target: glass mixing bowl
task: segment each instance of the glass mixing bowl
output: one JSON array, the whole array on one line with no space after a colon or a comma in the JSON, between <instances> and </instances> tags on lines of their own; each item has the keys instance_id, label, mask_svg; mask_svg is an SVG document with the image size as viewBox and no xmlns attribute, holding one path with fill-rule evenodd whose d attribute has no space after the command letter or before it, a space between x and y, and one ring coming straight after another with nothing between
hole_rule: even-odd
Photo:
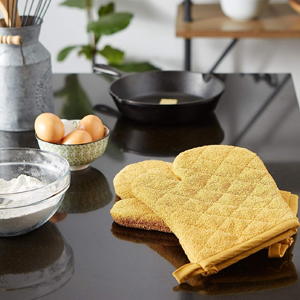
<instances>
[{"instance_id":1,"label":"glass mixing bowl","mask_svg":"<svg viewBox=\"0 0 300 300\"><path fill-rule=\"evenodd\" d=\"M53 214L57 211L70 184L70 167L68 162L62 157L56 154L38 149L22 148L0 148L0 236L12 236L24 234L37 228L49 220ZM26 190L16 192L12 191L8 192L4 192L3 186L8 182L19 177L21 175L33 177L44 183L42 187L34 188L27 187Z\"/></svg>"}]
</instances>

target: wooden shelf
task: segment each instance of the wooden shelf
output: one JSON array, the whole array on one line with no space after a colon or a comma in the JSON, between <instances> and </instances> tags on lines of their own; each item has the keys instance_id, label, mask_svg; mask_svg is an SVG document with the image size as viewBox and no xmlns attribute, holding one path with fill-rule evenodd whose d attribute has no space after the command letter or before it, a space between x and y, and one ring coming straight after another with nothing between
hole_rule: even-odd
<instances>
[{"instance_id":1,"label":"wooden shelf","mask_svg":"<svg viewBox=\"0 0 300 300\"><path fill-rule=\"evenodd\" d=\"M176 36L188 39L198 37L220 37L243 38L300 38L300 15L293 10L288 4L270 4L262 16L255 20L239 22L232 20L224 15L219 4L192 4L191 11L192 22L184 22L184 9L183 5L178 5L178 10L176 26Z\"/></svg>"}]
</instances>

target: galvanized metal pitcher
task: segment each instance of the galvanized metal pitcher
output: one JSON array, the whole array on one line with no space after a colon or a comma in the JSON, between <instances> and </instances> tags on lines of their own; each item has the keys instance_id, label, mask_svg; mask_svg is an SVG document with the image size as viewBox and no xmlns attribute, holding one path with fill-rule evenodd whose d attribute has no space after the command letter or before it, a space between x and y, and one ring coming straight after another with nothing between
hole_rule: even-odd
<instances>
[{"instance_id":1,"label":"galvanized metal pitcher","mask_svg":"<svg viewBox=\"0 0 300 300\"><path fill-rule=\"evenodd\" d=\"M54 108L52 82L51 55L38 40L40 31L41 25L37 25L15 28L10 28L0 27L0 130L9 131L26 131L34 129L34 122L37 116L44 112L53 112Z\"/></svg>"}]
</instances>

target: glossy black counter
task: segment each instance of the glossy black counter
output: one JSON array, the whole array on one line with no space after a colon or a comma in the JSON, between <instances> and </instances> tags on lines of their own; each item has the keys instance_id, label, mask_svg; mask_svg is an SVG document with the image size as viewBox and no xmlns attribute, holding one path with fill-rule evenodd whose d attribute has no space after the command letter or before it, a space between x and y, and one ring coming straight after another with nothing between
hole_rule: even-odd
<instances>
[{"instance_id":1,"label":"glossy black counter","mask_svg":"<svg viewBox=\"0 0 300 300\"><path fill-rule=\"evenodd\" d=\"M300 195L300 114L292 79L288 74L226 74L218 75L225 83L225 91L213 115L196 123L170 127L136 123L119 116L108 92L109 78L92 74L69 75L57 74L53 76L55 97L55 111L61 117L71 119L79 118L91 112L94 105L103 104L115 109L95 112L112 131L107 151L86 170L73 172L71 185L55 219L33 232L19 237L0 239L0 299L35 299L43 296L43 299L131 299L203 299L209 297L213 299L299 299L300 287L298 276L300 269L300 244L297 240L283 259L267 259L264 250L215 275L199 280L196 286L185 284L179 286L171 273L187 260L174 235L123 228L114 224L109 213L115 198L112 182L115 175L126 165L148 159L159 159L172 162L177 153L190 148L210 144L227 144L245 147L257 153L264 162L280 188ZM0 147L37 147L33 132L16 133L0 132Z\"/></svg>"}]
</instances>

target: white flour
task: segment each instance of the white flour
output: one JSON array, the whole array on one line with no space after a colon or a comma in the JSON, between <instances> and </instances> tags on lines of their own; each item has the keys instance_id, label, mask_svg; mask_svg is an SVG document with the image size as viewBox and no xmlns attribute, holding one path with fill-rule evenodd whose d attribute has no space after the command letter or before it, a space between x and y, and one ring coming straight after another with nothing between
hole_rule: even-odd
<instances>
[{"instance_id":1,"label":"white flour","mask_svg":"<svg viewBox=\"0 0 300 300\"><path fill-rule=\"evenodd\" d=\"M21 174L18 178L11 179L13 180L8 181L1 179L0 180L0 194L5 193L13 193L25 191L35 189L44 186L45 184L33 177Z\"/></svg>"},{"instance_id":2,"label":"white flour","mask_svg":"<svg viewBox=\"0 0 300 300\"><path fill-rule=\"evenodd\" d=\"M25 206L46 198L54 193L50 190L42 191L36 190L38 191L33 191L24 195L15 195L13 197L9 195L6 197L13 200L11 201L4 201L2 204L0 199L0 235L8 235L11 233L23 232L39 223L47 218L61 198L61 194L55 196L48 200L47 201L30 206ZM33 177L25 175L21 175L18 177L8 181L0 179L0 197L5 198L5 194L10 193L23 192L32 190L44 186L45 184Z\"/></svg>"}]
</instances>

